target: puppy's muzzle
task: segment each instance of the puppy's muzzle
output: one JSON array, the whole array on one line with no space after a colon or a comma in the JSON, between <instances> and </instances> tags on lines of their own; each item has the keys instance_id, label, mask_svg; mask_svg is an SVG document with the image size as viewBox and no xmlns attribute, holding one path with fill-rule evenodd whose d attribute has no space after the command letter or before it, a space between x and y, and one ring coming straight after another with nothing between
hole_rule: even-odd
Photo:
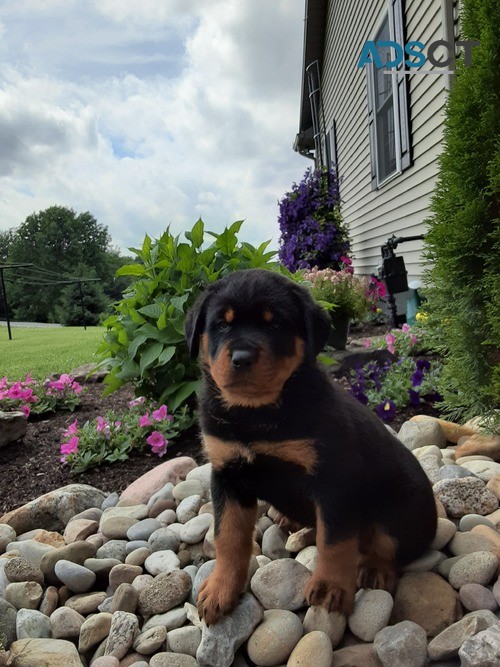
<instances>
[{"instance_id":1,"label":"puppy's muzzle","mask_svg":"<svg viewBox=\"0 0 500 667\"><path fill-rule=\"evenodd\" d=\"M241 371L250 370L257 360L258 356L258 352L256 350L248 349L234 349L231 354L231 360L232 368L236 371Z\"/></svg>"}]
</instances>

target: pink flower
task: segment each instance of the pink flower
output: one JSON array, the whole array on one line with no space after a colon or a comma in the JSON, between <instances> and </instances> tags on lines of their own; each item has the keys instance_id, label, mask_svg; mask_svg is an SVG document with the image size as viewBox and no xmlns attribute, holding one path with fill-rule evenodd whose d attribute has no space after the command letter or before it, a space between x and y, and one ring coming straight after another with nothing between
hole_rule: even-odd
<instances>
[{"instance_id":1,"label":"pink flower","mask_svg":"<svg viewBox=\"0 0 500 667\"><path fill-rule=\"evenodd\" d=\"M75 421L71 423L69 427L63 432L63 437L69 437L76 434L78 430L77 421L76 419Z\"/></svg>"},{"instance_id":2,"label":"pink flower","mask_svg":"<svg viewBox=\"0 0 500 667\"><path fill-rule=\"evenodd\" d=\"M128 402L128 407L132 408L133 407L144 404L146 399L145 400L145 396L141 396Z\"/></svg>"},{"instance_id":3,"label":"pink flower","mask_svg":"<svg viewBox=\"0 0 500 667\"><path fill-rule=\"evenodd\" d=\"M29 375L31 374L27 373L25 379L25 384L30 384L34 382L34 379Z\"/></svg>"},{"instance_id":4,"label":"pink flower","mask_svg":"<svg viewBox=\"0 0 500 667\"><path fill-rule=\"evenodd\" d=\"M8 397L14 400L19 400L23 398L23 392L20 386L20 383L15 383L9 390L7 396L8 394Z\"/></svg>"},{"instance_id":5,"label":"pink flower","mask_svg":"<svg viewBox=\"0 0 500 667\"><path fill-rule=\"evenodd\" d=\"M409 325L406 323L405 322L402 326L402 332L404 333L408 333L411 329L410 325Z\"/></svg>"},{"instance_id":6,"label":"pink flower","mask_svg":"<svg viewBox=\"0 0 500 667\"><path fill-rule=\"evenodd\" d=\"M147 427L152 425L149 416L149 412L148 412L144 415L139 417L139 426L142 427Z\"/></svg>"},{"instance_id":7,"label":"pink flower","mask_svg":"<svg viewBox=\"0 0 500 667\"><path fill-rule=\"evenodd\" d=\"M109 425L107 421L100 416L97 416L96 421L97 421L97 425L96 430L99 432L103 432L109 429Z\"/></svg>"},{"instance_id":8,"label":"pink flower","mask_svg":"<svg viewBox=\"0 0 500 667\"><path fill-rule=\"evenodd\" d=\"M28 418L30 414L31 410L30 406L26 404L25 405L21 405L19 409L23 412L26 418Z\"/></svg>"},{"instance_id":9,"label":"pink flower","mask_svg":"<svg viewBox=\"0 0 500 667\"><path fill-rule=\"evenodd\" d=\"M0 379L0 389L4 389L7 385L8 380L6 375Z\"/></svg>"},{"instance_id":10,"label":"pink flower","mask_svg":"<svg viewBox=\"0 0 500 667\"><path fill-rule=\"evenodd\" d=\"M152 452L156 454L161 457L165 454L168 442L165 438L159 431L155 431L146 439L147 443L151 446Z\"/></svg>"},{"instance_id":11,"label":"pink flower","mask_svg":"<svg viewBox=\"0 0 500 667\"><path fill-rule=\"evenodd\" d=\"M120 429L122 422L120 421L116 421L115 420L114 425L116 429Z\"/></svg>"},{"instance_id":12,"label":"pink flower","mask_svg":"<svg viewBox=\"0 0 500 667\"><path fill-rule=\"evenodd\" d=\"M166 405L162 405L157 410L153 411L152 416L156 421L170 420L170 422L173 418L173 416L167 414L167 407Z\"/></svg>"},{"instance_id":13,"label":"pink flower","mask_svg":"<svg viewBox=\"0 0 500 667\"><path fill-rule=\"evenodd\" d=\"M366 349L370 348L371 344L371 340L368 338L366 338L364 342L364 346Z\"/></svg>"},{"instance_id":14,"label":"pink flower","mask_svg":"<svg viewBox=\"0 0 500 667\"><path fill-rule=\"evenodd\" d=\"M410 346L412 347L416 344L417 340L417 336L415 334L411 334L410 337Z\"/></svg>"},{"instance_id":15,"label":"pink flower","mask_svg":"<svg viewBox=\"0 0 500 667\"><path fill-rule=\"evenodd\" d=\"M396 338L394 334L388 333L385 337L386 344L388 349L391 354L395 354L395 349L394 345L396 341Z\"/></svg>"},{"instance_id":16,"label":"pink flower","mask_svg":"<svg viewBox=\"0 0 500 667\"><path fill-rule=\"evenodd\" d=\"M76 382L73 382L71 386L75 394L79 395L82 393L83 389L83 388L80 384L75 381Z\"/></svg>"},{"instance_id":17,"label":"pink flower","mask_svg":"<svg viewBox=\"0 0 500 667\"><path fill-rule=\"evenodd\" d=\"M78 450L79 438L76 436L74 436L69 439L67 443L63 443L60 448L60 452L64 456L60 458L61 462L66 462L66 457L70 454L74 453Z\"/></svg>"}]
</instances>

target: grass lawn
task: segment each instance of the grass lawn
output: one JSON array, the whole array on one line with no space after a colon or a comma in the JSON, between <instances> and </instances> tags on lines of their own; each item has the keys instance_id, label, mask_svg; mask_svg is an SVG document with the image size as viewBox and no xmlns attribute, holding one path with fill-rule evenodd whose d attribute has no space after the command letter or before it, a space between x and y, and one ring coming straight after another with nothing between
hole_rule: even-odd
<instances>
[{"instance_id":1,"label":"grass lawn","mask_svg":"<svg viewBox=\"0 0 500 667\"><path fill-rule=\"evenodd\" d=\"M53 373L59 373L68 372L83 364L96 362L94 354L102 339L105 329L101 327L87 327L87 331L80 327L38 328L12 328L12 334L13 340L8 340L7 327L0 327L0 378L6 375L10 381L23 379L28 372L36 379L44 379Z\"/></svg>"}]
</instances>

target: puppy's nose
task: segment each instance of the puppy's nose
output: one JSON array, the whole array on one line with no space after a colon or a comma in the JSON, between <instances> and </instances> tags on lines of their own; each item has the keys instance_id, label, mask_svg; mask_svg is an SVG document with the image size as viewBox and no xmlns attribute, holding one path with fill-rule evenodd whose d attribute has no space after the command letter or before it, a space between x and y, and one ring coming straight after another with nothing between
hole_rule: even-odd
<instances>
[{"instance_id":1,"label":"puppy's nose","mask_svg":"<svg viewBox=\"0 0 500 667\"><path fill-rule=\"evenodd\" d=\"M252 366L256 359L256 353L250 350L234 350L231 356L231 361L234 368L242 370L248 369Z\"/></svg>"}]
</instances>

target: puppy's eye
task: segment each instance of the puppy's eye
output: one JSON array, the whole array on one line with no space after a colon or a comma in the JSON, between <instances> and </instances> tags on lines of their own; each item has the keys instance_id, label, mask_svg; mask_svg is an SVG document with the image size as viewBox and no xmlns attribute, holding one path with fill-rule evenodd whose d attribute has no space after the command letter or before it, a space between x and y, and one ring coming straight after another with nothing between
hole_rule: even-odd
<instances>
[{"instance_id":1,"label":"puppy's eye","mask_svg":"<svg viewBox=\"0 0 500 667\"><path fill-rule=\"evenodd\" d=\"M228 329L230 325L229 324L228 322L224 320L220 320L217 324L217 328L221 331L224 331Z\"/></svg>"}]
</instances>

